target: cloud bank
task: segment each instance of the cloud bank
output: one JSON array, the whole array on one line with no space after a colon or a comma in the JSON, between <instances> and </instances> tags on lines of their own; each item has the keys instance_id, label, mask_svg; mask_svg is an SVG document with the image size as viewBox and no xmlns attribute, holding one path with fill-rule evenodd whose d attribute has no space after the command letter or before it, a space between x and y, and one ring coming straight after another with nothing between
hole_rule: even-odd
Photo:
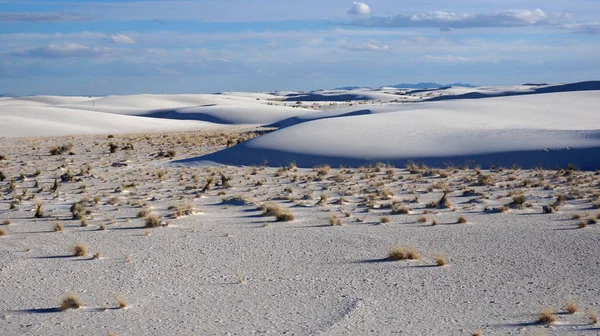
<instances>
[{"instance_id":1,"label":"cloud bank","mask_svg":"<svg viewBox=\"0 0 600 336\"><path fill-rule=\"evenodd\" d=\"M408 15L400 15L388 17L375 16L353 21L351 25L365 27L400 28L426 28L424 27L447 29L458 29L492 27L494 28L507 27L540 26L547 25L554 25L570 17L568 14L554 13L547 13L540 9L532 10L513 10L489 12L470 14L460 14L438 11Z\"/></svg>"},{"instance_id":2,"label":"cloud bank","mask_svg":"<svg viewBox=\"0 0 600 336\"><path fill-rule=\"evenodd\" d=\"M23 12L6 12L4 13L0 13L0 22L19 22L42 23L70 22L87 21L92 19L90 17L78 14L58 13L45 13Z\"/></svg>"}]
</instances>

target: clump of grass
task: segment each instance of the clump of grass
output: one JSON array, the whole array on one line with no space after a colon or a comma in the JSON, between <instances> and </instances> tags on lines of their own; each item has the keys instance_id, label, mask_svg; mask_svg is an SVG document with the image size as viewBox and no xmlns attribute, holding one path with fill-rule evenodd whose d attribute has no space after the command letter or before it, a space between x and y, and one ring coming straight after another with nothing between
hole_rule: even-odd
<instances>
[{"instance_id":1,"label":"clump of grass","mask_svg":"<svg viewBox=\"0 0 600 336\"><path fill-rule=\"evenodd\" d=\"M37 201L36 204L36 210L34 216L36 218L43 218L44 216L43 208L43 204L41 201Z\"/></svg>"},{"instance_id":2,"label":"clump of grass","mask_svg":"<svg viewBox=\"0 0 600 336\"><path fill-rule=\"evenodd\" d=\"M440 266L445 266L447 263L446 259L444 255L438 255L435 259L436 265L442 267Z\"/></svg>"},{"instance_id":3,"label":"clump of grass","mask_svg":"<svg viewBox=\"0 0 600 336\"><path fill-rule=\"evenodd\" d=\"M436 208L443 209L450 208L452 207L452 203L448 197L447 195L449 191L445 190L444 191L443 196L437 202L433 202L427 205L426 207L431 208Z\"/></svg>"},{"instance_id":4,"label":"clump of grass","mask_svg":"<svg viewBox=\"0 0 600 336\"><path fill-rule=\"evenodd\" d=\"M84 217L82 217L80 221L82 227L86 227L88 226L88 222L86 218Z\"/></svg>"},{"instance_id":5,"label":"clump of grass","mask_svg":"<svg viewBox=\"0 0 600 336\"><path fill-rule=\"evenodd\" d=\"M581 219L581 215L579 214L573 214L571 217L571 219L576 220Z\"/></svg>"},{"instance_id":6,"label":"clump of grass","mask_svg":"<svg viewBox=\"0 0 600 336\"><path fill-rule=\"evenodd\" d=\"M244 284L246 281L246 277L242 274L239 272L236 275L236 283L240 284Z\"/></svg>"},{"instance_id":7,"label":"clump of grass","mask_svg":"<svg viewBox=\"0 0 600 336\"><path fill-rule=\"evenodd\" d=\"M432 226L435 226L439 224L438 220L436 219L432 219Z\"/></svg>"},{"instance_id":8,"label":"clump of grass","mask_svg":"<svg viewBox=\"0 0 600 336\"><path fill-rule=\"evenodd\" d=\"M416 249L412 248L410 248L396 247L389 251L388 258L392 260L415 260L420 258L420 255Z\"/></svg>"},{"instance_id":9,"label":"clump of grass","mask_svg":"<svg viewBox=\"0 0 600 336\"><path fill-rule=\"evenodd\" d=\"M156 215L152 214L145 216L145 227L148 228L155 228L160 226L161 225L161 221L159 217Z\"/></svg>"},{"instance_id":10,"label":"clump of grass","mask_svg":"<svg viewBox=\"0 0 600 336\"><path fill-rule=\"evenodd\" d=\"M6 229L2 228L0 228L0 237L3 237L7 235L7 233Z\"/></svg>"},{"instance_id":11,"label":"clump of grass","mask_svg":"<svg viewBox=\"0 0 600 336\"><path fill-rule=\"evenodd\" d=\"M144 218L150 214L150 210L148 209L143 209L139 211L137 215L137 218Z\"/></svg>"},{"instance_id":12,"label":"clump of grass","mask_svg":"<svg viewBox=\"0 0 600 336\"><path fill-rule=\"evenodd\" d=\"M410 207L409 207L405 205L400 205L399 203L396 203L392 204L392 214L409 214L411 210Z\"/></svg>"},{"instance_id":13,"label":"clump of grass","mask_svg":"<svg viewBox=\"0 0 600 336\"><path fill-rule=\"evenodd\" d=\"M73 146L72 142L68 144L64 144L60 146L54 146L50 148L49 153L52 155L59 155L72 150Z\"/></svg>"},{"instance_id":14,"label":"clump of grass","mask_svg":"<svg viewBox=\"0 0 600 336\"><path fill-rule=\"evenodd\" d=\"M56 222L54 226L54 232L62 232L63 230L63 225L58 222Z\"/></svg>"},{"instance_id":15,"label":"clump of grass","mask_svg":"<svg viewBox=\"0 0 600 336\"><path fill-rule=\"evenodd\" d=\"M336 216L336 215L332 213L329 218L329 224L333 226L341 226L342 224L342 223L341 219Z\"/></svg>"},{"instance_id":16,"label":"clump of grass","mask_svg":"<svg viewBox=\"0 0 600 336\"><path fill-rule=\"evenodd\" d=\"M101 254L102 253L98 252L94 254L93 259L100 259L101 255Z\"/></svg>"},{"instance_id":17,"label":"clump of grass","mask_svg":"<svg viewBox=\"0 0 600 336\"><path fill-rule=\"evenodd\" d=\"M103 230L107 230L107 226L104 224L100 224L99 229L100 230L105 231Z\"/></svg>"},{"instance_id":18,"label":"clump of grass","mask_svg":"<svg viewBox=\"0 0 600 336\"><path fill-rule=\"evenodd\" d=\"M327 204L328 200L328 196L325 194L321 194L320 197L319 201L314 205L318 206L322 206Z\"/></svg>"},{"instance_id":19,"label":"clump of grass","mask_svg":"<svg viewBox=\"0 0 600 336\"><path fill-rule=\"evenodd\" d=\"M537 323L542 324L551 324L556 322L557 320L557 318L555 317L550 309L545 309L544 311L540 313L538 318Z\"/></svg>"},{"instance_id":20,"label":"clump of grass","mask_svg":"<svg viewBox=\"0 0 600 336\"><path fill-rule=\"evenodd\" d=\"M578 228L582 229L587 227L587 225L585 221L583 220L579 220L578 224Z\"/></svg>"},{"instance_id":21,"label":"clump of grass","mask_svg":"<svg viewBox=\"0 0 600 336\"><path fill-rule=\"evenodd\" d=\"M69 309L77 309L81 307L82 303L75 293L67 293L63 298L61 302L60 309L60 310L65 311Z\"/></svg>"},{"instance_id":22,"label":"clump of grass","mask_svg":"<svg viewBox=\"0 0 600 336\"><path fill-rule=\"evenodd\" d=\"M568 314L574 314L578 311L578 307L576 303L572 302L570 302L565 306L565 310L566 310Z\"/></svg>"},{"instance_id":23,"label":"clump of grass","mask_svg":"<svg viewBox=\"0 0 600 336\"><path fill-rule=\"evenodd\" d=\"M7 219L3 221L3 225L8 225L12 224L12 221L9 219Z\"/></svg>"},{"instance_id":24,"label":"clump of grass","mask_svg":"<svg viewBox=\"0 0 600 336\"><path fill-rule=\"evenodd\" d=\"M83 257L87 255L88 253L88 247L84 244L80 242L73 247L73 256L81 256Z\"/></svg>"},{"instance_id":25,"label":"clump of grass","mask_svg":"<svg viewBox=\"0 0 600 336\"><path fill-rule=\"evenodd\" d=\"M520 195L516 195L512 197L512 202L509 204L520 209L525 208L526 196L522 194Z\"/></svg>"},{"instance_id":26,"label":"clump of grass","mask_svg":"<svg viewBox=\"0 0 600 336\"><path fill-rule=\"evenodd\" d=\"M418 216L417 222L422 223L426 223L428 220L426 216L420 216L419 218Z\"/></svg>"},{"instance_id":27,"label":"clump of grass","mask_svg":"<svg viewBox=\"0 0 600 336\"><path fill-rule=\"evenodd\" d=\"M109 144L109 149L110 153L115 153L117 150L119 146L118 145L118 144L111 142Z\"/></svg>"},{"instance_id":28,"label":"clump of grass","mask_svg":"<svg viewBox=\"0 0 600 336\"><path fill-rule=\"evenodd\" d=\"M380 217L380 223L385 224L390 223L390 221L391 221L389 216L384 216Z\"/></svg>"},{"instance_id":29,"label":"clump of grass","mask_svg":"<svg viewBox=\"0 0 600 336\"><path fill-rule=\"evenodd\" d=\"M457 220L457 223L462 224L466 224L467 222L467 218L463 215L464 216L460 216Z\"/></svg>"},{"instance_id":30,"label":"clump of grass","mask_svg":"<svg viewBox=\"0 0 600 336\"><path fill-rule=\"evenodd\" d=\"M123 309L127 308L127 304L128 305L126 300L123 296L119 296L117 299L118 304L121 309Z\"/></svg>"},{"instance_id":31,"label":"clump of grass","mask_svg":"<svg viewBox=\"0 0 600 336\"><path fill-rule=\"evenodd\" d=\"M295 219L295 217L293 213L288 209L284 209L277 204L275 203L269 203L262 206L263 210L264 208L263 216L273 216L275 217L277 221L291 221Z\"/></svg>"},{"instance_id":32,"label":"clump of grass","mask_svg":"<svg viewBox=\"0 0 600 336\"><path fill-rule=\"evenodd\" d=\"M589 318L590 316L591 322L593 325L598 324L598 317L596 313L592 311L591 310L588 314Z\"/></svg>"}]
</instances>

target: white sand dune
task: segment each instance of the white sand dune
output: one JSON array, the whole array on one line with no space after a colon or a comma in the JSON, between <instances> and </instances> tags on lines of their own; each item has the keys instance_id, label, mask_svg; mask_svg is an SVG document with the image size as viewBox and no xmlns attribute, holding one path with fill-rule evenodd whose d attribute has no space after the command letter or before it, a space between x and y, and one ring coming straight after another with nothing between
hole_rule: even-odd
<instances>
[{"instance_id":1,"label":"white sand dune","mask_svg":"<svg viewBox=\"0 0 600 336\"><path fill-rule=\"evenodd\" d=\"M477 99L494 97L513 96L552 93L568 92L587 91L596 91L600 90L600 81L589 81L585 82L562 84L535 84L515 86L503 86L479 87L473 88L455 87L427 90L414 90L407 93L412 95L416 94L427 97L429 101L433 101L457 99Z\"/></svg>"},{"instance_id":2,"label":"white sand dune","mask_svg":"<svg viewBox=\"0 0 600 336\"><path fill-rule=\"evenodd\" d=\"M3 126L0 130L0 136L16 137L21 136L71 135L80 134L159 131L169 131L201 129L219 124L238 125L263 125L311 111L284 106L269 105L267 100L259 99L273 96L266 94L247 94L243 95L147 95L90 97L69 97L37 96L0 100L0 120Z\"/></svg>"},{"instance_id":3,"label":"white sand dune","mask_svg":"<svg viewBox=\"0 0 600 336\"><path fill-rule=\"evenodd\" d=\"M52 136L94 134L123 133L192 130L214 128L214 124L198 121L159 120L160 119L121 115L111 115L104 113L47 106L17 106L8 108L3 107L0 116L0 125L2 125L0 136L9 137Z\"/></svg>"},{"instance_id":4,"label":"white sand dune","mask_svg":"<svg viewBox=\"0 0 600 336\"><path fill-rule=\"evenodd\" d=\"M186 161L187 162L210 161L227 164L256 165L267 161L270 165L279 166L294 162L300 166L310 167L320 164L355 166L379 161L402 165L411 160L441 166L448 164L462 165L473 161L485 166L518 164L524 167L546 166L563 167L570 163L585 169L594 169L600 166L600 118L595 109L600 105L600 93L593 91L587 91L486 99L398 105L363 110L356 116L348 116L346 112L337 117L305 122L280 130L220 152Z\"/></svg>"}]
</instances>

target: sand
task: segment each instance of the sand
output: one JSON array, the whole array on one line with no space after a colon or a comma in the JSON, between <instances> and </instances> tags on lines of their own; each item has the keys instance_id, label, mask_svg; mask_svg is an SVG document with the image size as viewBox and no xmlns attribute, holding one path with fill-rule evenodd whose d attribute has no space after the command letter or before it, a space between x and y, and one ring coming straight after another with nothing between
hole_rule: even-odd
<instances>
[{"instance_id":1,"label":"sand","mask_svg":"<svg viewBox=\"0 0 600 336\"><path fill-rule=\"evenodd\" d=\"M238 335L261 334L318 335L470 335L478 331L483 335L596 335L600 330L589 315L600 311L598 248L600 236L598 176L594 170L580 171L577 166L558 169L525 169L525 159L503 168L471 165L437 166L375 164L379 154L392 155L420 150L442 150L413 139L399 151L393 129L451 136L463 126L466 135L460 149L470 156L477 147L490 155L522 142L503 143L523 130L536 129L535 140L595 146L594 138L576 138L579 131L593 133L599 123L590 107L597 107L597 92L568 92L413 104L351 101L317 113L312 107L292 107L251 94L233 93L222 95L247 100L248 107L287 108L293 110L261 110L256 120L241 113L228 126L211 122L142 117L137 114L155 110L196 108L201 98L132 97L133 103L122 97L111 113L73 107L90 101L85 97L39 97L0 106L0 119L13 114L9 106L46 111L1 129L0 170L6 177L0 184L0 269L3 298L0 302L0 332L7 335L65 334L70 335ZM262 157L236 165L220 165L205 158L235 159L234 153L268 154L267 146L304 151L305 156L328 158L333 168L301 165L303 155L297 154L299 166L260 162ZM274 202L294 214L293 222L262 216L262 205ZM17 137L38 119L55 120L57 124L37 131L64 135ZM390 260L387 253L395 247L414 248L421 254L418 260ZM337 168L336 159L348 160L369 150L370 143L373 161ZM83 303L80 309L59 310L62 296L73 291ZM550 325L538 323L538 314L548 308L558 321ZM253 122L262 120L272 123L287 121L279 130L257 128ZM147 228L143 212L158 215L160 227ZM78 241L89 247L86 256L73 256L72 248ZM70 207L79 201L85 221L74 219ZM237 105L212 112L224 121ZM502 134L501 143L477 141L492 134ZM345 147L322 134L335 134L344 140ZM436 206L446 190L450 206ZM50 149L65 145L65 153L51 156ZM35 218L36 202L42 203L43 217ZM569 101L570 118L563 117L564 101ZM579 311L569 315L565 307L573 302ZM438 267L437 257L444 256L447 265ZM542 208L552 205L557 209L547 215ZM411 129L400 127L408 120L413 122ZM126 301L126 308L119 307L118 297ZM419 129L418 120L431 122ZM117 145L114 153L110 153L110 142ZM48 116L55 109L62 112Z\"/></svg>"}]
</instances>

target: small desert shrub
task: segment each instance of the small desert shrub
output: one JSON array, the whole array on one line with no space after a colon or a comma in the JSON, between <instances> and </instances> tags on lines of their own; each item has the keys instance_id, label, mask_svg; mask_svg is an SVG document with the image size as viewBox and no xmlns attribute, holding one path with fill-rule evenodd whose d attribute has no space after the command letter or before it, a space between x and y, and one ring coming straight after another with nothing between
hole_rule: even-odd
<instances>
[{"instance_id":1,"label":"small desert shrub","mask_svg":"<svg viewBox=\"0 0 600 336\"><path fill-rule=\"evenodd\" d=\"M36 218L44 218L43 205L41 201L37 201L36 204L36 210L34 216Z\"/></svg>"},{"instance_id":2,"label":"small desert shrub","mask_svg":"<svg viewBox=\"0 0 600 336\"><path fill-rule=\"evenodd\" d=\"M440 255L435 258L436 265L441 266L445 266L447 263L446 258L442 255Z\"/></svg>"},{"instance_id":3,"label":"small desert shrub","mask_svg":"<svg viewBox=\"0 0 600 336\"><path fill-rule=\"evenodd\" d=\"M73 146L72 142L68 144L64 144L60 146L55 146L51 147L49 151L51 155L59 155L72 150Z\"/></svg>"},{"instance_id":4,"label":"small desert shrub","mask_svg":"<svg viewBox=\"0 0 600 336\"><path fill-rule=\"evenodd\" d=\"M395 203L393 204L392 205L392 214L409 214L411 210L408 206L402 205L398 204L400 203Z\"/></svg>"},{"instance_id":5,"label":"small desert shrub","mask_svg":"<svg viewBox=\"0 0 600 336\"><path fill-rule=\"evenodd\" d=\"M100 224L99 229L99 230L103 230L102 231L107 229L107 226L104 224Z\"/></svg>"},{"instance_id":6,"label":"small desert shrub","mask_svg":"<svg viewBox=\"0 0 600 336\"><path fill-rule=\"evenodd\" d=\"M110 153L115 153L118 149L118 144L111 142L109 144L109 149Z\"/></svg>"},{"instance_id":7,"label":"small desert shrub","mask_svg":"<svg viewBox=\"0 0 600 336\"><path fill-rule=\"evenodd\" d=\"M457 221L457 223L463 224L467 223L467 218L464 216L460 216Z\"/></svg>"},{"instance_id":8,"label":"small desert shrub","mask_svg":"<svg viewBox=\"0 0 600 336\"><path fill-rule=\"evenodd\" d=\"M422 223L426 223L428 219L427 218L426 216L420 216L419 218L418 216L417 222Z\"/></svg>"},{"instance_id":9,"label":"small desert shrub","mask_svg":"<svg viewBox=\"0 0 600 336\"><path fill-rule=\"evenodd\" d=\"M519 208L523 208L525 205L526 200L526 196L524 195L517 195L512 197L512 201L511 205L512 205Z\"/></svg>"},{"instance_id":10,"label":"small desert shrub","mask_svg":"<svg viewBox=\"0 0 600 336\"><path fill-rule=\"evenodd\" d=\"M148 228L155 228L160 226L161 225L161 221L159 217L156 215L150 214L145 217L145 227Z\"/></svg>"},{"instance_id":11,"label":"small desert shrub","mask_svg":"<svg viewBox=\"0 0 600 336\"><path fill-rule=\"evenodd\" d=\"M7 233L6 229L2 228L0 228L0 237L3 237L7 235Z\"/></svg>"},{"instance_id":12,"label":"small desert shrub","mask_svg":"<svg viewBox=\"0 0 600 336\"><path fill-rule=\"evenodd\" d=\"M54 231L57 232L62 232L63 230L63 225L58 222L56 222L54 227Z\"/></svg>"},{"instance_id":13,"label":"small desert shrub","mask_svg":"<svg viewBox=\"0 0 600 336\"><path fill-rule=\"evenodd\" d=\"M319 201L316 204L316 206L319 206L326 205L328 201L328 196L325 194L321 194L320 197Z\"/></svg>"},{"instance_id":14,"label":"small desert shrub","mask_svg":"<svg viewBox=\"0 0 600 336\"><path fill-rule=\"evenodd\" d=\"M578 228L581 228L582 229L587 227L587 225L585 221L584 220L580 220L578 223Z\"/></svg>"},{"instance_id":15,"label":"small desert shrub","mask_svg":"<svg viewBox=\"0 0 600 336\"><path fill-rule=\"evenodd\" d=\"M167 153L167 157L170 158L174 158L176 155L176 151L174 150L168 150Z\"/></svg>"},{"instance_id":16,"label":"small desert shrub","mask_svg":"<svg viewBox=\"0 0 600 336\"><path fill-rule=\"evenodd\" d=\"M127 306L127 302L125 298L121 296L117 298L117 300L118 304L121 309L125 309Z\"/></svg>"},{"instance_id":17,"label":"small desert shrub","mask_svg":"<svg viewBox=\"0 0 600 336\"><path fill-rule=\"evenodd\" d=\"M0 172L0 181L4 181L6 179L6 175L1 171Z\"/></svg>"},{"instance_id":18,"label":"small desert shrub","mask_svg":"<svg viewBox=\"0 0 600 336\"><path fill-rule=\"evenodd\" d=\"M326 165L316 168L317 174L319 176L323 177L328 175L331 168L330 166Z\"/></svg>"},{"instance_id":19,"label":"small desert shrub","mask_svg":"<svg viewBox=\"0 0 600 336\"><path fill-rule=\"evenodd\" d=\"M569 314L574 314L578 311L578 307L576 303L570 302L571 303L567 303L567 305L565 307L566 312Z\"/></svg>"},{"instance_id":20,"label":"small desert shrub","mask_svg":"<svg viewBox=\"0 0 600 336\"><path fill-rule=\"evenodd\" d=\"M432 202L425 207L430 208L436 208L443 209L450 208L452 207L452 203L449 199L447 195L448 191L444 191L443 196L436 202Z\"/></svg>"},{"instance_id":21,"label":"small desert shrub","mask_svg":"<svg viewBox=\"0 0 600 336\"><path fill-rule=\"evenodd\" d=\"M547 309L540 313L537 322L541 324L551 324L556 322L557 320L557 318L553 315L551 310Z\"/></svg>"},{"instance_id":22,"label":"small desert shrub","mask_svg":"<svg viewBox=\"0 0 600 336\"><path fill-rule=\"evenodd\" d=\"M329 224L333 226L338 226L342 225L342 223L341 219L336 216L335 214L331 214L329 218Z\"/></svg>"},{"instance_id":23,"label":"small desert shrub","mask_svg":"<svg viewBox=\"0 0 600 336\"><path fill-rule=\"evenodd\" d=\"M548 214L553 213L555 211L553 207L549 205L544 205L542 209L543 211L543 213Z\"/></svg>"},{"instance_id":24,"label":"small desert shrub","mask_svg":"<svg viewBox=\"0 0 600 336\"><path fill-rule=\"evenodd\" d=\"M581 215L579 214L573 214L571 217L571 219L576 220L580 219L581 217Z\"/></svg>"},{"instance_id":25,"label":"small desert shrub","mask_svg":"<svg viewBox=\"0 0 600 336\"><path fill-rule=\"evenodd\" d=\"M591 323L595 325L596 324L598 324L598 317L596 313L592 311L588 313L589 316L591 320Z\"/></svg>"},{"instance_id":26,"label":"small desert shrub","mask_svg":"<svg viewBox=\"0 0 600 336\"><path fill-rule=\"evenodd\" d=\"M137 218L145 218L146 216L150 214L150 210L148 209L143 209L139 211L137 215Z\"/></svg>"},{"instance_id":27,"label":"small desert shrub","mask_svg":"<svg viewBox=\"0 0 600 336\"><path fill-rule=\"evenodd\" d=\"M390 222L390 217L386 216L382 216L381 218L380 216L380 223L385 224Z\"/></svg>"},{"instance_id":28,"label":"small desert shrub","mask_svg":"<svg viewBox=\"0 0 600 336\"><path fill-rule=\"evenodd\" d=\"M407 248L407 249L400 247L399 247L391 249L388 255L388 258L392 260L415 260L420 258L420 255L416 249L412 248Z\"/></svg>"},{"instance_id":29,"label":"small desert shrub","mask_svg":"<svg viewBox=\"0 0 600 336\"><path fill-rule=\"evenodd\" d=\"M9 219L7 219L3 221L3 225L8 225L12 224L12 221Z\"/></svg>"},{"instance_id":30,"label":"small desert shrub","mask_svg":"<svg viewBox=\"0 0 600 336\"><path fill-rule=\"evenodd\" d=\"M435 226L439 224L438 220L436 219L432 219L432 226Z\"/></svg>"},{"instance_id":31,"label":"small desert shrub","mask_svg":"<svg viewBox=\"0 0 600 336\"><path fill-rule=\"evenodd\" d=\"M76 256L86 256L88 252L88 249L86 245L80 242L73 247L73 255Z\"/></svg>"},{"instance_id":32,"label":"small desert shrub","mask_svg":"<svg viewBox=\"0 0 600 336\"><path fill-rule=\"evenodd\" d=\"M594 225L598 223L598 219L594 218L590 218L587 220L587 224Z\"/></svg>"},{"instance_id":33,"label":"small desert shrub","mask_svg":"<svg viewBox=\"0 0 600 336\"><path fill-rule=\"evenodd\" d=\"M81 307L82 303L78 297L74 293L70 293L65 295L61 302L60 309L60 310L65 311L69 309L77 309Z\"/></svg>"}]
</instances>

